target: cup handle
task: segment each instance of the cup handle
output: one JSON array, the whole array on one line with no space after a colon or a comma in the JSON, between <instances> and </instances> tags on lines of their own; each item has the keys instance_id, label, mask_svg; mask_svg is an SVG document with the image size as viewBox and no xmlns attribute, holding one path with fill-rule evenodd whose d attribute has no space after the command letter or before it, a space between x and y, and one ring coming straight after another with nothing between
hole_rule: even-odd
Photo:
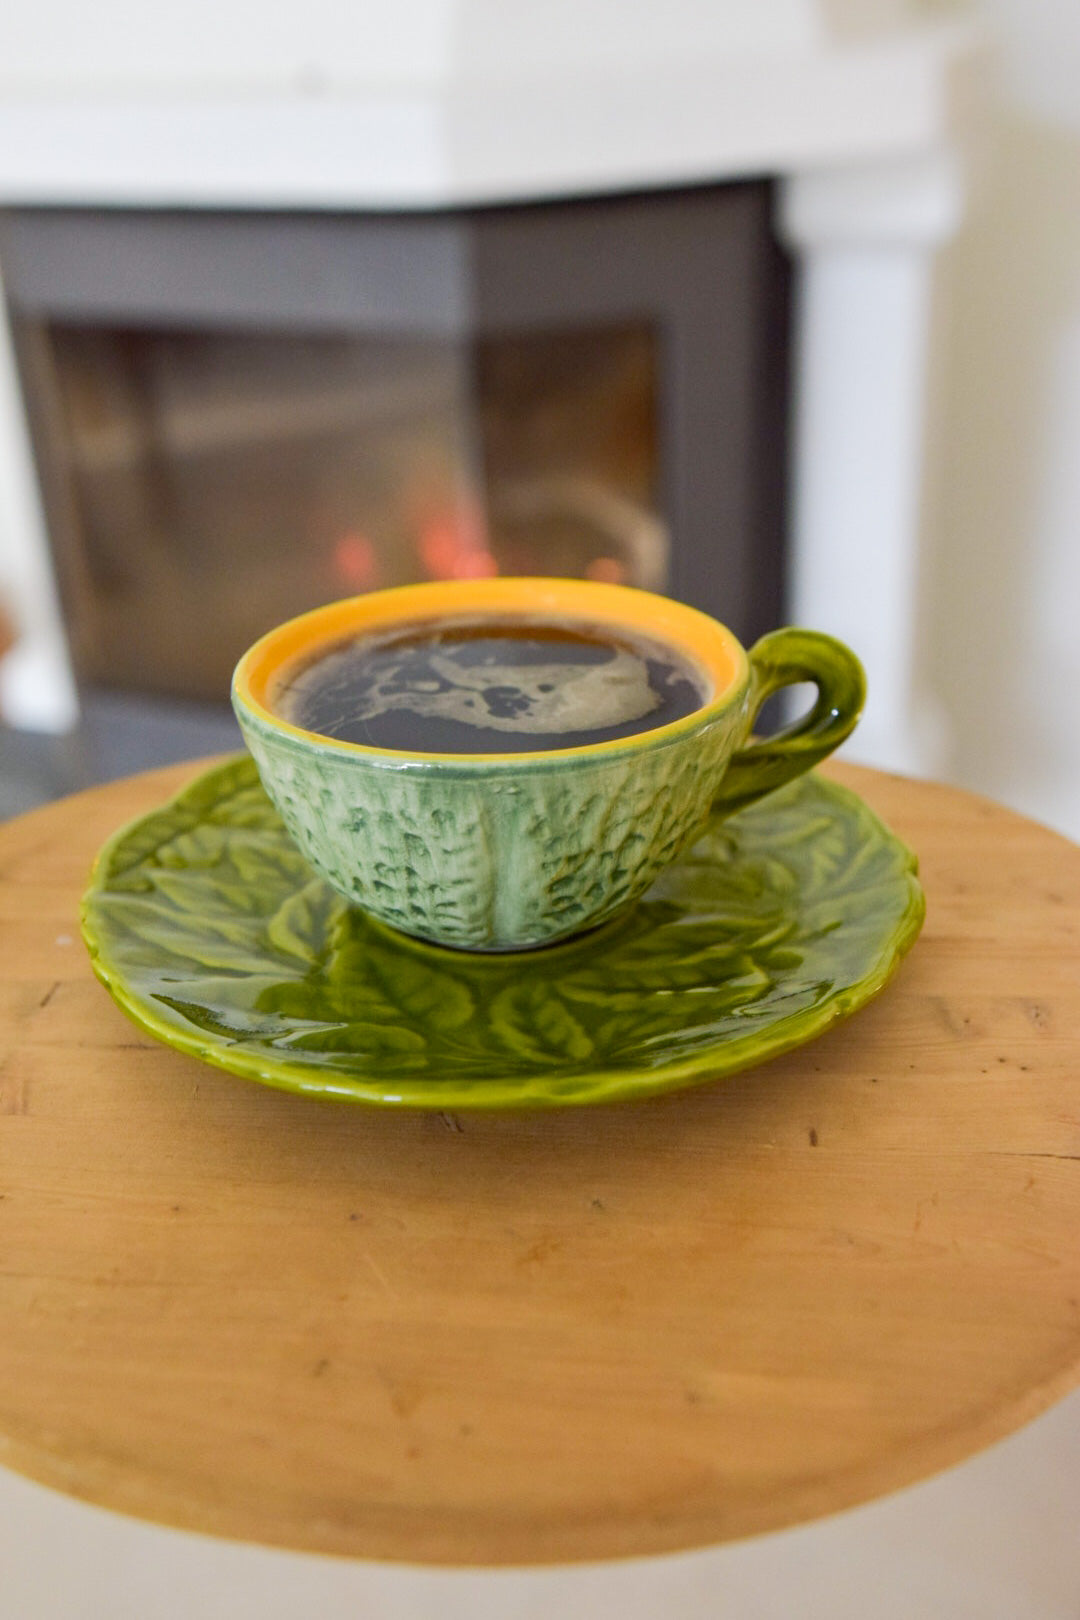
<instances>
[{"instance_id":1,"label":"cup handle","mask_svg":"<svg viewBox=\"0 0 1080 1620\"><path fill-rule=\"evenodd\" d=\"M862 664L845 644L823 633L787 627L763 636L750 650L750 730L766 699L785 686L809 680L819 688L816 703L807 715L770 738L751 741L733 753L713 804L713 815L727 816L816 766L848 737L858 720L865 699L866 683Z\"/></svg>"}]
</instances>

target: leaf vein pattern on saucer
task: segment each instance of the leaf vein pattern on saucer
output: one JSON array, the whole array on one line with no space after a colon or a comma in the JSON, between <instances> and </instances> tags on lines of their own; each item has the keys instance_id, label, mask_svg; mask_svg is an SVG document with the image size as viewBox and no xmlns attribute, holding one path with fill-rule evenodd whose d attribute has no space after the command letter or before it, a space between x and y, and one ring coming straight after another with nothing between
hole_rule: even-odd
<instances>
[{"instance_id":1,"label":"leaf vein pattern on saucer","mask_svg":"<svg viewBox=\"0 0 1080 1620\"><path fill-rule=\"evenodd\" d=\"M294 1089L439 1107L525 1105L634 1095L733 1070L798 1043L876 993L918 931L923 907L911 856L856 796L811 774L708 831L629 912L589 936L533 953L482 958L408 941L352 907L311 871L264 794L252 762L242 758L210 771L177 798L115 838L102 854L84 905L84 929L96 970L124 1009L159 1038L238 1073ZM427 851L416 851L417 882L438 883Z\"/></svg>"}]
</instances>

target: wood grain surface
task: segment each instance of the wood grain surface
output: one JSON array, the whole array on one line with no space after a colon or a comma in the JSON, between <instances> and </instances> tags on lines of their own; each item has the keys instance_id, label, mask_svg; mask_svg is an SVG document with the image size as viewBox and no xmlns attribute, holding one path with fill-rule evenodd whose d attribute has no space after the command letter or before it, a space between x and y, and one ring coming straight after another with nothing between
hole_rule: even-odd
<instances>
[{"instance_id":1,"label":"wood grain surface","mask_svg":"<svg viewBox=\"0 0 1080 1620\"><path fill-rule=\"evenodd\" d=\"M0 1461L77 1496L174 1525L292 1547L398 1560L498 1564L643 1554L738 1537L820 1515L918 1479L1004 1435L1080 1378L1080 850L1033 824L955 790L835 767L920 853L930 910L923 937L881 999L813 1045L760 1069L655 1102L526 1116L398 1115L312 1102L243 1082L155 1045L128 1024L93 978L78 935L77 904L94 850L119 822L158 804L196 769L173 767L59 803L0 829Z\"/></svg>"}]
</instances>

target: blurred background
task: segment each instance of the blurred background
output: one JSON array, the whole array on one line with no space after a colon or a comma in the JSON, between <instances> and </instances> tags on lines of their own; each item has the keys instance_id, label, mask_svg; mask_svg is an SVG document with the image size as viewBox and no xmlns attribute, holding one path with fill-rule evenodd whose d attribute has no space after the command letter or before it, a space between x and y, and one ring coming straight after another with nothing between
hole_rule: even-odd
<instances>
[{"instance_id":1,"label":"blurred background","mask_svg":"<svg viewBox=\"0 0 1080 1620\"><path fill-rule=\"evenodd\" d=\"M249 0L207 11L48 1L14 20L0 64L0 263L7 317L0 341L1 810L7 813L85 782L235 742L224 698L232 663L256 635L285 616L333 597L416 579L510 571L576 574L665 590L719 615L747 640L780 622L807 622L847 637L867 662L872 697L851 757L971 785L1074 832L1080 829L1080 724L1076 711L1080 412L1080 12L1067 0L761 0L681 0L669 11L602 0L532 9L480 0L408 0L390 14L327 0L266 15Z\"/></svg>"},{"instance_id":2,"label":"blurred background","mask_svg":"<svg viewBox=\"0 0 1080 1620\"><path fill-rule=\"evenodd\" d=\"M537 572L622 581L679 596L726 620L746 640L787 621L841 634L867 663L871 700L848 757L977 789L1080 837L1080 9L1073 0L554 0L399 0L393 8L331 0L284 5L37 1L0 25L0 815L118 774L239 744L225 697L232 664L250 640L285 616L335 597L418 579ZM1062 1583L1057 1598L1007 1576L1054 1520L1043 1511L1022 1535L990 1537L985 1585L959 1580L943 1614L1076 1616L1080 1562L1044 1548ZM1049 1418L1041 1490L1076 1498L1080 1469ZM889 1541L887 1504L859 1533L884 1570L913 1549Z\"/></svg>"},{"instance_id":3,"label":"blurred background","mask_svg":"<svg viewBox=\"0 0 1080 1620\"><path fill-rule=\"evenodd\" d=\"M1080 393L1078 155L1080 16L1068 0L901 4L899 0L679 1L670 12L604 0L532 10L480 0L411 0L390 14L327 0L266 15L249 0L207 11L48 1L14 20L0 64L0 262L8 316L0 338L0 590L7 652L0 664L0 808L7 813L84 782L235 742L223 695L237 654L269 624L325 599L413 579L503 571L577 574L664 589L718 614L747 639L780 622L802 621L846 635L867 661L872 697L852 757L979 788L1074 832L1080 827L1080 723L1076 715Z\"/></svg>"}]
</instances>

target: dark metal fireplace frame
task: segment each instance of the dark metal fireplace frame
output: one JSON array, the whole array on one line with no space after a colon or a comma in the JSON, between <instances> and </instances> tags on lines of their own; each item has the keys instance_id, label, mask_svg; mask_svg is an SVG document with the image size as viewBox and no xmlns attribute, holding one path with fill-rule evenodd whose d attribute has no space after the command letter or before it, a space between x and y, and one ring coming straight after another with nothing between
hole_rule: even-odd
<instances>
[{"instance_id":1,"label":"dark metal fireplace frame","mask_svg":"<svg viewBox=\"0 0 1080 1620\"><path fill-rule=\"evenodd\" d=\"M79 516L68 490L50 376L48 327L55 322L180 329L437 336L465 343L484 337L649 322L658 336L661 505L672 541L668 592L722 618L747 640L779 622L782 612L789 267L770 229L771 185L762 181L641 195L424 214L192 213L132 210L20 209L0 215L0 251L62 595L72 588Z\"/></svg>"}]
</instances>

